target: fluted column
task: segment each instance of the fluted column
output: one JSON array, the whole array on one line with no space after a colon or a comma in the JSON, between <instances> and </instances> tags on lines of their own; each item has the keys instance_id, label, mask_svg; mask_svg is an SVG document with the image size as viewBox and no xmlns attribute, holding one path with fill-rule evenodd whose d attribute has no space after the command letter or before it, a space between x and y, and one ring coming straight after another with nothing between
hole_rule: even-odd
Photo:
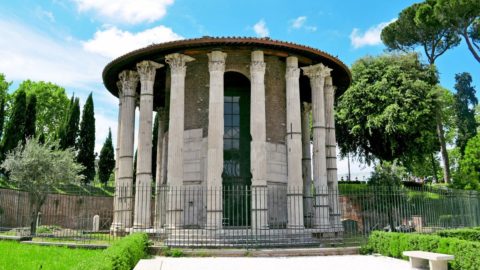
<instances>
[{"instance_id":1,"label":"fluted column","mask_svg":"<svg viewBox=\"0 0 480 270\"><path fill-rule=\"evenodd\" d=\"M313 137L313 174L314 172L313 179L315 187L314 202L314 214L313 227L328 231L329 227L329 216L328 188L327 183L326 155L326 127L325 116L324 89L325 77L329 76L331 69L321 64L311 65L313 66L303 67L304 74L310 78L310 82L312 94Z\"/></svg>"},{"instance_id":2,"label":"fluted column","mask_svg":"<svg viewBox=\"0 0 480 270\"><path fill-rule=\"evenodd\" d=\"M300 229L304 227L303 216L303 192L302 169L302 150L301 131L300 96L299 78L300 70L298 67L298 59L295 57L288 57L286 60L286 71L285 75L286 81L286 117L287 121L286 128L287 158L288 169L287 198L287 212L288 228Z\"/></svg>"},{"instance_id":3,"label":"fluted column","mask_svg":"<svg viewBox=\"0 0 480 270\"><path fill-rule=\"evenodd\" d=\"M209 60L209 70L210 76L209 89L208 139L207 162L207 228L220 228L222 225L222 182L223 160L224 111L224 81L225 61L227 54L220 51L213 51L208 54Z\"/></svg>"},{"instance_id":4,"label":"fluted column","mask_svg":"<svg viewBox=\"0 0 480 270\"><path fill-rule=\"evenodd\" d=\"M265 66L263 51L253 51L251 57L250 73L251 75L251 106L250 121L251 125L250 130L252 140L251 143L251 162L252 184L252 201L251 206L252 216L251 221L252 229L268 229L267 210L267 194L268 192L266 178L266 169L267 165L266 158L266 124L265 101L265 85L264 81L265 73Z\"/></svg>"},{"instance_id":5,"label":"fluted column","mask_svg":"<svg viewBox=\"0 0 480 270\"><path fill-rule=\"evenodd\" d=\"M152 166L152 124L153 102L153 88L155 79L156 69L164 66L152 61L143 61L137 64L137 71L140 77L141 88L140 95L140 109L138 139L138 145L137 149L138 153L137 159L136 182L135 202L134 223L134 229L145 229L151 227L151 190L152 174L151 170Z\"/></svg>"},{"instance_id":6,"label":"fluted column","mask_svg":"<svg viewBox=\"0 0 480 270\"><path fill-rule=\"evenodd\" d=\"M186 63L195 60L192 57L177 53L166 55L165 60L170 67L171 80L169 122L168 158L167 171L167 180L171 190L168 195L167 210L167 226L170 228L183 227L183 192L182 188L183 184L183 166L184 162L183 158L184 132L185 88Z\"/></svg>"},{"instance_id":7,"label":"fluted column","mask_svg":"<svg viewBox=\"0 0 480 270\"><path fill-rule=\"evenodd\" d=\"M327 176L327 180L330 196L329 200L330 208L330 223L334 229L339 230L343 228L340 218L341 218L341 214L339 208L338 190L337 169L336 142L334 112L334 94L335 90L333 85L331 76L327 76L325 80L325 107L326 129L326 146Z\"/></svg>"},{"instance_id":8,"label":"fluted column","mask_svg":"<svg viewBox=\"0 0 480 270\"><path fill-rule=\"evenodd\" d=\"M310 120L311 104L303 101L302 114L302 166L303 188L303 194L304 198L303 202L304 210L304 218L305 226L312 226L313 208L313 200L311 186L312 188L312 178L311 155L311 145L310 140L311 136L310 127Z\"/></svg>"},{"instance_id":9,"label":"fluted column","mask_svg":"<svg viewBox=\"0 0 480 270\"><path fill-rule=\"evenodd\" d=\"M121 129L121 118L123 95L122 85L121 81L117 81L118 96L119 104L118 113L117 134L115 151L116 155L115 162L115 184L117 184L118 183L119 171L118 172L119 166L120 147ZM114 212L118 210L119 208L119 202L118 197L120 194L120 192L115 192L114 197L114 202L113 206ZM114 219L112 223L111 230L111 231L115 231L115 227L118 222L116 219L120 216L114 214Z\"/></svg>"},{"instance_id":10,"label":"fluted column","mask_svg":"<svg viewBox=\"0 0 480 270\"><path fill-rule=\"evenodd\" d=\"M155 212L154 227L157 229L162 227L165 223L166 197L166 188L163 182L164 169L163 165L164 153L164 141L166 118L166 112L164 108L160 108L157 110L158 118L158 125L157 142L156 171L155 194Z\"/></svg>"},{"instance_id":11,"label":"fluted column","mask_svg":"<svg viewBox=\"0 0 480 270\"><path fill-rule=\"evenodd\" d=\"M123 96L121 114L120 137L120 142L118 172L118 177L116 180L116 188L117 206L114 210L114 222L112 226L114 231L125 230L123 229L131 227L132 215L133 171L134 134L135 118L135 107L136 89L139 79L137 71L125 70L118 75L122 86Z\"/></svg>"}]
</instances>

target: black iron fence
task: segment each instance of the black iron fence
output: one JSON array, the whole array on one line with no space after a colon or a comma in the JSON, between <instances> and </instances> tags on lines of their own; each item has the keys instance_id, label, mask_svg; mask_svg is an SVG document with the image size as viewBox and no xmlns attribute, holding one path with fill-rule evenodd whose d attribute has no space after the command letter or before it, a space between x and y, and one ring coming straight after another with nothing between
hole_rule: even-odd
<instances>
[{"instance_id":1,"label":"black iron fence","mask_svg":"<svg viewBox=\"0 0 480 270\"><path fill-rule=\"evenodd\" d=\"M471 227L480 226L480 195L474 191L462 191L438 188L374 187L365 184L351 185L340 185L336 189L325 187L307 189L270 184L266 186L230 186L218 187L190 186L174 187L168 186L146 187L134 189L129 186L118 187L115 198L107 195L69 194L50 193L36 218L32 220L28 192L0 189L0 235L32 236L44 241L77 241L89 243L101 243L109 241L134 231L146 231L158 245L185 247L282 247L305 246L357 245L363 242L372 230L430 233L445 228ZM38 226L35 235L31 235L30 229L32 221Z\"/></svg>"}]
</instances>

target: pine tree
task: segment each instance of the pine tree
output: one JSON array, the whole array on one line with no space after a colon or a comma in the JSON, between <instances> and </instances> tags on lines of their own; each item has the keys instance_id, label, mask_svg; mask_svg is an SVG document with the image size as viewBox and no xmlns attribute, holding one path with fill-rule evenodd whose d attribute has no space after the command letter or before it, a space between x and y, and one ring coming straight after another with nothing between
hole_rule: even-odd
<instances>
[{"instance_id":1,"label":"pine tree","mask_svg":"<svg viewBox=\"0 0 480 270\"><path fill-rule=\"evenodd\" d=\"M29 96L27 104L26 112L25 129L24 134L25 139L32 138L36 136L36 108L37 102L36 95L32 94L34 95Z\"/></svg>"},{"instance_id":2,"label":"pine tree","mask_svg":"<svg viewBox=\"0 0 480 270\"><path fill-rule=\"evenodd\" d=\"M80 110L79 102L79 98L72 97L70 103L66 118L64 123L59 133L60 137L60 145L63 150L70 147L77 148L76 144L79 130Z\"/></svg>"},{"instance_id":3,"label":"pine tree","mask_svg":"<svg viewBox=\"0 0 480 270\"><path fill-rule=\"evenodd\" d=\"M26 109L26 93L22 90L17 91L9 119L9 120L6 126L4 135L2 139L2 161L4 158L6 153L14 149L19 143L24 141L25 137L25 133Z\"/></svg>"},{"instance_id":4,"label":"pine tree","mask_svg":"<svg viewBox=\"0 0 480 270\"><path fill-rule=\"evenodd\" d=\"M465 148L469 139L473 137L477 134L476 129L477 125L475 119L475 107L478 103L478 99L476 97L476 92L475 88L471 85L472 81L472 78L470 74L466 72L455 74L456 83L454 87L457 91L455 95L455 100L456 122L457 127L458 131L456 143L458 148L459 146L462 157L465 152Z\"/></svg>"},{"instance_id":5,"label":"pine tree","mask_svg":"<svg viewBox=\"0 0 480 270\"><path fill-rule=\"evenodd\" d=\"M85 177L83 181L87 183L91 182L94 178L95 174L95 155L94 151L95 143L95 127L94 106L92 96L92 94L90 94L87 99L83 109L82 119L80 125L79 137L78 142L78 147L77 162L85 167L82 173Z\"/></svg>"},{"instance_id":6,"label":"pine tree","mask_svg":"<svg viewBox=\"0 0 480 270\"><path fill-rule=\"evenodd\" d=\"M106 185L115 166L114 150L112 140L111 130L109 128L109 132L106 140L100 152L100 155L98 165L98 173L100 182Z\"/></svg>"},{"instance_id":7,"label":"pine tree","mask_svg":"<svg viewBox=\"0 0 480 270\"><path fill-rule=\"evenodd\" d=\"M157 153L158 135L158 121L159 113L157 113L154 120L154 124L152 134L152 172L152 178L154 182L156 178Z\"/></svg>"}]
</instances>

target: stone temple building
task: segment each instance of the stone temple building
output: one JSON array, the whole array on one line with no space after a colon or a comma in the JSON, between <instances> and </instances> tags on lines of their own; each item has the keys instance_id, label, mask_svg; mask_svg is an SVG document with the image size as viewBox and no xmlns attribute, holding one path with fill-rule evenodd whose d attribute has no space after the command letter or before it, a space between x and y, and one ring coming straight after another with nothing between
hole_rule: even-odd
<instances>
[{"instance_id":1,"label":"stone temple building","mask_svg":"<svg viewBox=\"0 0 480 270\"><path fill-rule=\"evenodd\" d=\"M322 51L306 46L263 38L223 38L204 37L151 45L128 53L114 60L104 68L103 77L106 88L119 99L118 133L116 147L117 157L113 231L134 229L158 231L197 229L222 230L244 228L251 230L309 230L319 232L337 232L342 230L336 190L337 184L334 112L335 98L341 95L350 84L351 76L347 66L336 58ZM158 136L156 162L156 179L152 179L152 136ZM152 134L153 111L159 114L158 134ZM139 107L139 134L134 134L136 107ZM138 150L135 183L133 177L134 148ZM138 145L134 146L134 136L137 136Z\"/></svg>"}]
</instances>

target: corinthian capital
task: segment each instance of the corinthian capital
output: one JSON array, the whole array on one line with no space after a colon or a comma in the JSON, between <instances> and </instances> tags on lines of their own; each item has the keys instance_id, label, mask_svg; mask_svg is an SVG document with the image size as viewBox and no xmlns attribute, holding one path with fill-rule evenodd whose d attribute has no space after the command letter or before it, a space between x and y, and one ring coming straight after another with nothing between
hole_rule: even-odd
<instances>
[{"instance_id":1,"label":"corinthian capital","mask_svg":"<svg viewBox=\"0 0 480 270\"><path fill-rule=\"evenodd\" d=\"M265 73L266 66L265 62L261 61L252 61L250 66L250 70L251 74L258 73Z\"/></svg>"},{"instance_id":2,"label":"corinthian capital","mask_svg":"<svg viewBox=\"0 0 480 270\"><path fill-rule=\"evenodd\" d=\"M213 52L207 54L209 59L209 70L210 72L215 71L225 72L225 61L227 54L223 52L219 51L211 51Z\"/></svg>"},{"instance_id":3,"label":"corinthian capital","mask_svg":"<svg viewBox=\"0 0 480 270\"><path fill-rule=\"evenodd\" d=\"M143 61L139 63L137 63L137 71L140 77L141 82L142 81L154 81L156 72L156 68L157 70L165 65L161 64L151 61Z\"/></svg>"},{"instance_id":4,"label":"corinthian capital","mask_svg":"<svg viewBox=\"0 0 480 270\"><path fill-rule=\"evenodd\" d=\"M172 72L172 74L180 74L185 75L186 69L186 63L189 62L196 60L194 58L186 55L177 53L173 53L165 56L165 62L169 65Z\"/></svg>"},{"instance_id":5,"label":"corinthian capital","mask_svg":"<svg viewBox=\"0 0 480 270\"><path fill-rule=\"evenodd\" d=\"M330 76L332 69L329 68L321 63L318 64L305 67L302 67L302 69L305 75L309 77L311 79L320 78L324 78L328 76Z\"/></svg>"},{"instance_id":6,"label":"corinthian capital","mask_svg":"<svg viewBox=\"0 0 480 270\"><path fill-rule=\"evenodd\" d=\"M123 97L123 90L122 83L119 79L119 82L118 80L116 84L118 91L118 95L120 105L122 103L121 100Z\"/></svg>"},{"instance_id":7,"label":"corinthian capital","mask_svg":"<svg viewBox=\"0 0 480 270\"><path fill-rule=\"evenodd\" d=\"M136 71L128 70L123 70L119 75L119 79L122 85L122 90L124 95L127 96L133 96L135 93L136 89L139 79L138 73Z\"/></svg>"},{"instance_id":8,"label":"corinthian capital","mask_svg":"<svg viewBox=\"0 0 480 270\"><path fill-rule=\"evenodd\" d=\"M306 114L307 114L311 111L312 107L311 103L305 102L303 102L303 106L302 110L303 108L302 112Z\"/></svg>"}]
</instances>

